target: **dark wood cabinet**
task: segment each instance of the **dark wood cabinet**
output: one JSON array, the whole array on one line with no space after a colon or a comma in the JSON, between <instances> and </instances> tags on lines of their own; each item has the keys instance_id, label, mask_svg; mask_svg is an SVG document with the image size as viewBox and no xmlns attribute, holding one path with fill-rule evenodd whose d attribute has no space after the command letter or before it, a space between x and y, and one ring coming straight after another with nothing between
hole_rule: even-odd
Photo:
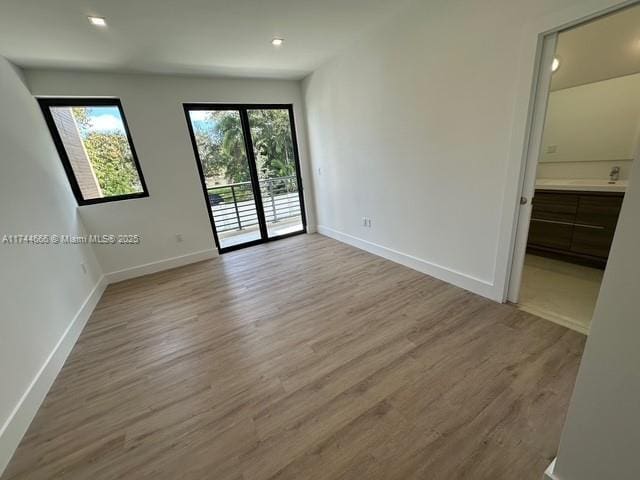
<instances>
[{"instance_id":1,"label":"dark wood cabinet","mask_svg":"<svg viewBox=\"0 0 640 480\"><path fill-rule=\"evenodd\" d=\"M551 248L567 250L571 248L573 233L573 226L562 224L545 220L536 219L532 219L530 229L528 242L529 246L534 245Z\"/></svg>"},{"instance_id":2,"label":"dark wood cabinet","mask_svg":"<svg viewBox=\"0 0 640 480\"><path fill-rule=\"evenodd\" d=\"M534 253L560 258L573 262L601 267L605 267L613 238L624 194L615 192L588 192L537 190L533 201L531 221L528 240L528 250Z\"/></svg>"},{"instance_id":3,"label":"dark wood cabinet","mask_svg":"<svg viewBox=\"0 0 640 480\"><path fill-rule=\"evenodd\" d=\"M555 193L541 192L537 191L533 203L533 216L541 219L572 222L576 218L579 197L576 195L568 195L560 193Z\"/></svg>"}]
</instances>

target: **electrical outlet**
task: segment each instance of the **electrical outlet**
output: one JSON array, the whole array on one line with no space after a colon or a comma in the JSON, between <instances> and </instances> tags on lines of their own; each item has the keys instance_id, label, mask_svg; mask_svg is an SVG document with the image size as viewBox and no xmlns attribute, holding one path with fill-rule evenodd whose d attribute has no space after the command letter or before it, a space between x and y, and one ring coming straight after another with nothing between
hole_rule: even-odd
<instances>
[{"instance_id":1,"label":"electrical outlet","mask_svg":"<svg viewBox=\"0 0 640 480\"><path fill-rule=\"evenodd\" d=\"M183 241L183 235L180 233L179 233L175 235L176 239L176 243L177 242L179 243Z\"/></svg>"},{"instance_id":2,"label":"electrical outlet","mask_svg":"<svg viewBox=\"0 0 640 480\"><path fill-rule=\"evenodd\" d=\"M557 152L557 145L548 145L545 150L546 153L549 154L553 154Z\"/></svg>"},{"instance_id":3,"label":"electrical outlet","mask_svg":"<svg viewBox=\"0 0 640 480\"><path fill-rule=\"evenodd\" d=\"M367 217L362 217L362 226L367 227L368 221Z\"/></svg>"},{"instance_id":4,"label":"electrical outlet","mask_svg":"<svg viewBox=\"0 0 640 480\"><path fill-rule=\"evenodd\" d=\"M371 219L369 218L367 218L367 227L370 228L371 228Z\"/></svg>"}]
</instances>

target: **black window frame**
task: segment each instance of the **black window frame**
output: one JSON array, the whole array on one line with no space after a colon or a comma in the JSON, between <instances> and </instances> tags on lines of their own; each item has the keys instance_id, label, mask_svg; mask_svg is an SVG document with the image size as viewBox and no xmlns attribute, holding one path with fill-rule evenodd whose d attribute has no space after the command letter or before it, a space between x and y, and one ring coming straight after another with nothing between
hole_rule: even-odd
<instances>
[{"instance_id":1,"label":"black window frame","mask_svg":"<svg viewBox=\"0 0 640 480\"><path fill-rule=\"evenodd\" d=\"M140 163L134 146L132 137L120 99L116 98L68 97L43 97L37 99L61 161L72 190L79 206L114 202L125 200L149 197L149 194ZM51 112L51 107L109 107L118 108L142 189L142 192L89 199L85 199L80 188L61 137Z\"/></svg>"}]
</instances>

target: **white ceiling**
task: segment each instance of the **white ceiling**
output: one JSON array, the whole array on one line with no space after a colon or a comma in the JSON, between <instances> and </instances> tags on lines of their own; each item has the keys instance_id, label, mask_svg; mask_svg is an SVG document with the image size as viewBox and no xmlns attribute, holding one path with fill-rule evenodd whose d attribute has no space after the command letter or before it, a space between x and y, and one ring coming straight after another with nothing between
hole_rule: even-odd
<instances>
[{"instance_id":1,"label":"white ceiling","mask_svg":"<svg viewBox=\"0 0 640 480\"><path fill-rule=\"evenodd\" d=\"M556 90L640 72L640 6L635 6L596 20L560 34L556 54L561 62L559 70L554 74L552 82L552 90Z\"/></svg>"},{"instance_id":2,"label":"white ceiling","mask_svg":"<svg viewBox=\"0 0 640 480\"><path fill-rule=\"evenodd\" d=\"M411 0L0 0L0 54L20 66L119 71L285 78L300 79L362 35L402 9ZM556 90L640 72L640 6L636 6L559 34L557 53L562 65L553 77L552 89ZM103 29L88 24L87 15L104 16L109 26ZM285 44L277 49L269 43L275 36L285 38Z\"/></svg>"},{"instance_id":3,"label":"white ceiling","mask_svg":"<svg viewBox=\"0 0 640 480\"><path fill-rule=\"evenodd\" d=\"M391 16L406 4L407 0L1 0L0 5L0 55L23 67L77 68L81 69L286 78L301 78L354 41L363 33ZM108 28L102 29L90 25L87 19L88 14L106 17ZM278 49L269 42L276 36L285 38L285 44Z\"/></svg>"}]
</instances>

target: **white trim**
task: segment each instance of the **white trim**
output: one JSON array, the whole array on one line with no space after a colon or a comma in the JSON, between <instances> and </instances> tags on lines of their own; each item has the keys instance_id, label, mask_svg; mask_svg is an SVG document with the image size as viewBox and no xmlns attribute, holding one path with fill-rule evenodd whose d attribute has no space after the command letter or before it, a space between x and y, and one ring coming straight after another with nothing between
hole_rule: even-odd
<instances>
[{"instance_id":1,"label":"white trim","mask_svg":"<svg viewBox=\"0 0 640 480\"><path fill-rule=\"evenodd\" d=\"M170 258L129 268L108 273L105 276L109 284L118 282L133 278L179 267L205 260L213 259L218 255L216 249L208 249L180 256Z\"/></svg>"},{"instance_id":2,"label":"white trim","mask_svg":"<svg viewBox=\"0 0 640 480\"><path fill-rule=\"evenodd\" d=\"M554 472L556 460L554 457L554 459L544 472L543 480L560 480L554 473Z\"/></svg>"},{"instance_id":3,"label":"white trim","mask_svg":"<svg viewBox=\"0 0 640 480\"><path fill-rule=\"evenodd\" d=\"M471 276L427 261L377 244L336 230L326 226L318 225L317 229L319 233L373 254L387 259L444 281L488 298L499 301L500 292L496 291L492 283Z\"/></svg>"},{"instance_id":4,"label":"white trim","mask_svg":"<svg viewBox=\"0 0 640 480\"><path fill-rule=\"evenodd\" d=\"M63 366L106 287L109 281L102 275L61 337L6 421L0 430L0 476L5 469L52 385Z\"/></svg>"},{"instance_id":5,"label":"white trim","mask_svg":"<svg viewBox=\"0 0 640 480\"><path fill-rule=\"evenodd\" d=\"M527 198L527 203L516 209L516 221L513 254L507 287L507 299L514 304L518 302L523 271L530 224L537 172L548 106L552 74L550 66L555 55L558 34L554 33L544 37L537 67L538 75L533 94L534 98L530 129L527 134L525 160L520 187L521 196Z\"/></svg>"}]
</instances>

